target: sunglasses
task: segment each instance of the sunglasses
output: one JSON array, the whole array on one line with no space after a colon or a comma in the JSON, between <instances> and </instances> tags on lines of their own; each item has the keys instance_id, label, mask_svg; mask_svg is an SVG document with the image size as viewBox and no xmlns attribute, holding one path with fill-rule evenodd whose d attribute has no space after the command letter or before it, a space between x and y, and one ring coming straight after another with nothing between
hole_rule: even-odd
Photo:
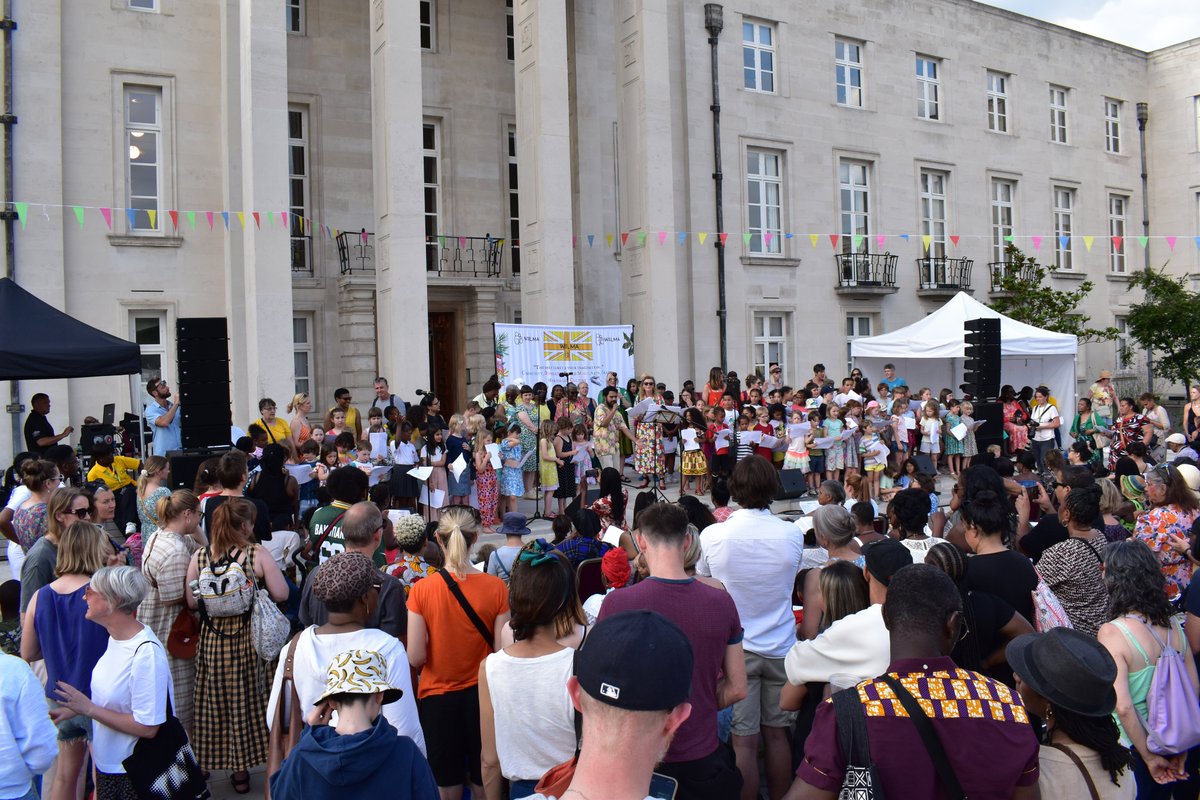
<instances>
[{"instance_id":1,"label":"sunglasses","mask_svg":"<svg viewBox=\"0 0 1200 800\"><path fill-rule=\"evenodd\" d=\"M85 519L90 516L90 512L88 508L83 508L79 509L72 509L67 511L66 513L73 515L80 519Z\"/></svg>"}]
</instances>

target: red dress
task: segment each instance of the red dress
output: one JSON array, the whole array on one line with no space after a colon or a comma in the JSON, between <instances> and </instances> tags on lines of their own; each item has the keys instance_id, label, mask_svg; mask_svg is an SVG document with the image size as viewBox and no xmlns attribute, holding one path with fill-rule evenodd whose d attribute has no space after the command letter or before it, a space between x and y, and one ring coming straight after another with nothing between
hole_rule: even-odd
<instances>
[{"instance_id":1,"label":"red dress","mask_svg":"<svg viewBox=\"0 0 1200 800\"><path fill-rule=\"evenodd\" d=\"M1024 423L1028 420L1028 413L1020 403L1016 400L1003 404L1003 426L1009 437L1009 452L1014 454L1019 451L1027 449L1028 445L1029 431ZM1021 421L1019 423L1015 420L1019 413Z\"/></svg>"}]
</instances>

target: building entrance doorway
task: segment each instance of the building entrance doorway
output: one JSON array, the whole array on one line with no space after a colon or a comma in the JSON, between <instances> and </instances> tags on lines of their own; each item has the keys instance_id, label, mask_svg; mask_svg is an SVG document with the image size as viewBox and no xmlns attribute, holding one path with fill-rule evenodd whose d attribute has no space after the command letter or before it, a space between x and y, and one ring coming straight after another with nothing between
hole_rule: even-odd
<instances>
[{"instance_id":1,"label":"building entrance doorway","mask_svg":"<svg viewBox=\"0 0 1200 800\"><path fill-rule=\"evenodd\" d=\"M461 320L457 312L431 311L428 316L430 377L430 388L441 401L441 415L448 421L452 414L460 412L465 406L465 399L460 396L461 377L464 373L465 344Z\"/></svg>"}]
</instances>

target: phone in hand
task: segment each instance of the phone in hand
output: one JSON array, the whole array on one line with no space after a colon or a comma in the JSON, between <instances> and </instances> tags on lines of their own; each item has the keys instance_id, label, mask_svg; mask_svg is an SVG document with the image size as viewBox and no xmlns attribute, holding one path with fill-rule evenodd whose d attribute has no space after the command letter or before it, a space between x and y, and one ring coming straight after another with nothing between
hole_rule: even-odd
<instances>
[{"instance_id":1,"label":"phone in hand","mask_svg":"<svg viewBox=\"0 0 1200 800\"><path fill-rule=\"evenodd\" d=\"M678 789L678 782L675 778L653 772L647 796L656 800L674 800Z\"/></svg>"}]
</instances>

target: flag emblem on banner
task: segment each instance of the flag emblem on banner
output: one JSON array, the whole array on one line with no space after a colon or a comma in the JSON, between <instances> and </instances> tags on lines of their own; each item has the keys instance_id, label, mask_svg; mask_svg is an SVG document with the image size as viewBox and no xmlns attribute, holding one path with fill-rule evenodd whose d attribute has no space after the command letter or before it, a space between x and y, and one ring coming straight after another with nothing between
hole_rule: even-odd
<instances>
[{"instance_id":1,"label":"flag emblem on banner","mask_svg":"<svg viewBox=\"0 0 1200 800\"><path fill-rule=\"evenodd\" d=\"M593 361L593 346L592 333L588 331L543 331L543 352L545 360L551 362L564 362L587 361Z\"/></svg>"}]
</instances>

